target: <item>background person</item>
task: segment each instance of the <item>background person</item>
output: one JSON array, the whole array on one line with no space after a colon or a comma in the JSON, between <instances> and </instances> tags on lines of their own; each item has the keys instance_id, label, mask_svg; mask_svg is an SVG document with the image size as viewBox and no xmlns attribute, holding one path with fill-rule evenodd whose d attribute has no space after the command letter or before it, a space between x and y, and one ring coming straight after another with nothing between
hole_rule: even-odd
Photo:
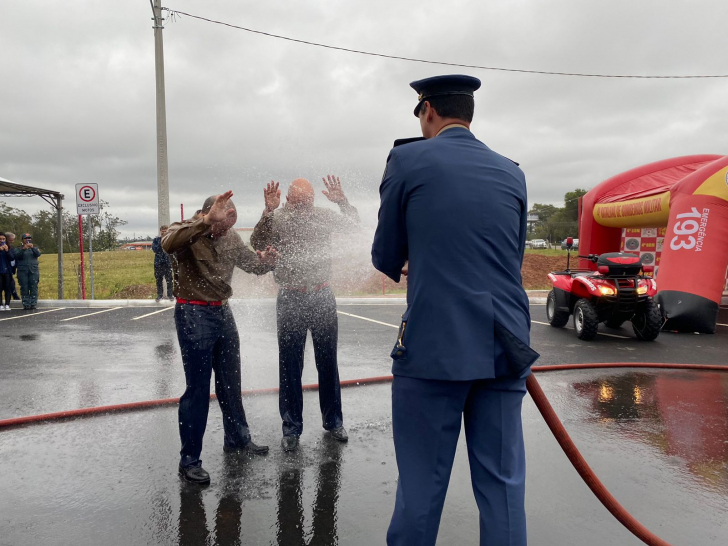
<instances>
[{"instance_id":1,"label":"background person","mask_svg":"<svg viewBox=\"0 0 728 546\"><path fill-rule=\"evenodd\" d=\"M156 282L157 296L156 301L159 302L164 296L164 282L166 279L166 292L168 299L173 300L172 277L172 269L171 258L163 249L161 243L162 238L166 235L168 228L167 224L160 227L160 235L154 238L152 244L152 249L155 254L154 263L154 273Z\"/></svg>"},{"instance_id":2,"label":"background person","mask_svg":"<svg viewBox=\"0 0 728 546\"><path fill-rule=\"evenodd\" d=\"M39 269L39 264L38 259L41 254L40 250L34 245L31 234L26 233L21 236L22 245L15 250L15 259L19 285L20 283L22 304L24 309L36 309L38 297Z\"/></svg>"},{"instance_id":3,"label":"background person","mask_svg":"<svg viewBox=\"0 0 728 546\"><path fill-rule=\"evenodd\" d=\"M231 200L232 190L221 195L212 196L207 199L197 220L172 224L162 240L164 250L175 257L173 264L177 302L175 309L175 322L186 379L186 389L179 403L179 430L181 441L179 472L188 481L204 484L209 483L211 477L202 467L200 458L208 414L211 373L215 370L215 390L223 416L224 434L224 451L234 453L266 454L268 446L258 446L252 441L241 398L240 342L234 317L226 300L232 295L231 283L234 267L259 275L270 271L275 264L276 254L271 248L257 254L244 245L239 236L230 229L237 220L236 208Z\"/></svg>"},{"instance_id":4,"label":"background person","mask_svg":"<svg viewBox=\"0 0 728 546\"><path fill-rule=\"evenodd\" d=\"M14 259L11 264L12 268L11 282L12 298L14 300L20 300L20 296L18 294L16 289L16 285L14 276L17 270ZM7 243L10 248L14 248L15 244L16 235L11 232L5 232Z\"/></svg>"},{"instance_id":5,"label":"background person","mask_svg":"<svg viewBox=\"0 0 728 546\"><path fill-rule=\"evenodd\" d=\"M330 288L331 268L331 234L353 230L359 223L357 210L348 203L337 177L328 176L324 181L326 188L324 195L339 206L342 214L326 209L314 207L314 189L307 179L295 179L288 190L286 206L278 210L281 194L278 183L270 182L264 190L265 210L251 237L251 245L259 250L271 245L281 253L274 273L275 279L280 288L277 299L277 327L279 351L279 408L282 420L282 448L286 451L296 450L303 427L303 405L302 378L307 331L311 332L319 383L319 395L323 426L338 441L348 441L348 435L344 428L337 358L338 324L335 298Z\"/></svg>"},{"instance_id":6,"label":"background person","mask_svg":"<svg viewBox=\"0 0 728 546\"><path fill-rule=\"evenodd\" d=\"M0 233L0 311L9 311L12 292L12 264L14 260L14 252L11 246L9 246L6 237L5 233Z\"/></svg>"},{"instance_id":7,"label":"background person","mask_svg":"<svg viewBox=\"0 0 728 546\"><path fill-rule=\"evenodd\" d=\"M520 410L530 366L538 355L529 348L530 315L528 298L522 286L520 271L525 245L528 206L524 173L511 161L490 150L469 131L474 111L473 94L481 82L470 76L440 76L410 83L420 96L414 115L418 117L424 139L392 148L380 189L379 221L372 248L373 265L398 283L403 266L409 259L407 303L398 340L393 351L392 422L399 477L394 511L387 536L388 545L434 546L461 426L464 419L473 488L480 515L480 544L492 546L526 546L525 487L525 454Z\"/></svg>"}]
</instances>

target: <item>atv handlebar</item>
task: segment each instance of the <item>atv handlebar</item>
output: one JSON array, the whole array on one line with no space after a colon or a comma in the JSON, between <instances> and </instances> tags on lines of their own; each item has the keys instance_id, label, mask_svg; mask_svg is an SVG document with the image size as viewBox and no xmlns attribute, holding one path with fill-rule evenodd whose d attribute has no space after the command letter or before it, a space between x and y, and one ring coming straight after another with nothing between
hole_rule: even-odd
<instances>
[{"instance_id":1,"label":"atv handlebar","mask_svg":"<svg viewBox=\"0 0 728 546\"><path fill-rule=\"evenodd\" d=\"M599 256L599 255L594 254L590 254L586 256L580 255L578 255L578 258L585 259L590 261L594 263L597 263Z\"/></svg>"}]
</instances>

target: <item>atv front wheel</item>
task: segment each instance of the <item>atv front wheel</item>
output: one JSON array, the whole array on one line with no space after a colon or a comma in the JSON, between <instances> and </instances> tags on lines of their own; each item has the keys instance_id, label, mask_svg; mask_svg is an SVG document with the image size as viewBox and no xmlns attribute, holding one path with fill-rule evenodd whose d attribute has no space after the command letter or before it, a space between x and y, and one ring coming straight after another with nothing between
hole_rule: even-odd
<instances>
[{"instance_id":1,"label":"atv front wheel","mask_svg":"<svg viewBox=\"0 0 728 546\"><path fill-rule=\"evenodd\" d=\"M546 306L547 320L552 327L560 328L565 326L568 322L569 318L569 312L561 310L557 308L554 290L551 290L548 295Z\"/></svg>"},{"instance_id":2,"label":"atv front wheel","mask_svg":"<svg viewBox=\"0 0 728 546\"><path fill-rule=\"evenodd\" d=\"M583 298L577 301L574 310L574 327L578 338L586 341L594 339L597 335L599 322L597 312L594 305L587 298Z\"/></svg>"},{"instance_id":3,"label":"atv front wheel","mask_svg":"<svg viewBox=\"0 0 728 546\"><path fill-rule=\"evenodd\" d=\"M664 322L662 314L656 302L650 300L645 303L644 311L633 316L632 323L633 329L636 336L639 340L646 341L652 341L656 339L659 334Z\"/></svg>"}]
</instances>

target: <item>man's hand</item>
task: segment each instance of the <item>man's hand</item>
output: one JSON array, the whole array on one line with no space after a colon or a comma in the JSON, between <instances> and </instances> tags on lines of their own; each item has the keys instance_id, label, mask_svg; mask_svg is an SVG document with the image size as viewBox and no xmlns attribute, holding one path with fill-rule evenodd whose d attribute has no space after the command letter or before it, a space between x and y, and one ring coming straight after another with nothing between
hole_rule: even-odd
<instances>
[{"instance_id":1,"label":"man's hand","mask_svg":"<svg viewBox=\"0 0 728 546\"><path fill-rule=\"evenodd\" d=\"M261 262L267 265L275 266L279 256L276 250L270 246L267 246L265 251L256 251L257 254Z\"/></svg>"},{"instance_id":2,"label":"man's hand","mask_svg":"<svg viewBox=\"0 0 728 546\"><path fill-rule=\"evenodd\" d=\"M337 176L327 175L327 178L322 178L323 182L327 189L322 192L330 201L339 205L347 203L347 200L341 186L340 180Z\"/></svg>"},{"instance_id":3,"label":"man's hand","mask_svg":"<svg viewBox=\"0 0 728 546\"><path fill-rule=\"evenodd\" d=\"M408 262L406 262L401 271L401 275L405 276L406 278L408 275Z\"/></svg>"},{"instance_id":4,"label":"man's hand","mask_svg":"<svg viewBox=\"0 0 728 546\"><path fill-rule=\"evenodd\" d=\"M266 214L272 212L277 209L280 204L281 191L279 189L279 183L272 181L264 188L264 197L266 210Z\"/></svg>"},{"instance_id":5,"label":"man's hand","mask_svg":"<svg viewBox=\"0 0 728 546\"><path fill-rule=\"evenodd\" d=\"M233 195L233 192L230 190L220 195L218 195L213 205L208 213L203 216L203 221L207 226L225 220L230 215L235 214L234 209L227 210L227 204Z\"/></svg>"}]
</instances>

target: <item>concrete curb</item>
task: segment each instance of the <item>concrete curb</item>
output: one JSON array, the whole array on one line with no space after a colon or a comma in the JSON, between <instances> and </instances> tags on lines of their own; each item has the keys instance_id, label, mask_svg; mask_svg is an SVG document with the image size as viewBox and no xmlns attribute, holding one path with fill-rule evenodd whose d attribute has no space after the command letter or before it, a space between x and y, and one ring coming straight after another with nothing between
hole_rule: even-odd
<instances>
[{"instance_id":1,"label":"concrete curb","mask_svg":"<svg viewBox=\"0 0 728 546\"><path fill-rule=\"evenodd\" d=\"M157 301L147 299L109 300L87 300L70 299L66 300L41 300L37 303L39 308L53 308L57 307L98 308L123 307L161 307L173 305L175 303L168 300ZM353 305L357 304L368 305L404 305L407 299L403 296L381 296L379 297L337 297L336 302L341 305ZM546 302L547 291L527 291L530 304L542 304ZM261 302L270 301L275 298L237 298L231 299L231 304L235 305L247 302Z\"/></svg>"}]
</instances>

